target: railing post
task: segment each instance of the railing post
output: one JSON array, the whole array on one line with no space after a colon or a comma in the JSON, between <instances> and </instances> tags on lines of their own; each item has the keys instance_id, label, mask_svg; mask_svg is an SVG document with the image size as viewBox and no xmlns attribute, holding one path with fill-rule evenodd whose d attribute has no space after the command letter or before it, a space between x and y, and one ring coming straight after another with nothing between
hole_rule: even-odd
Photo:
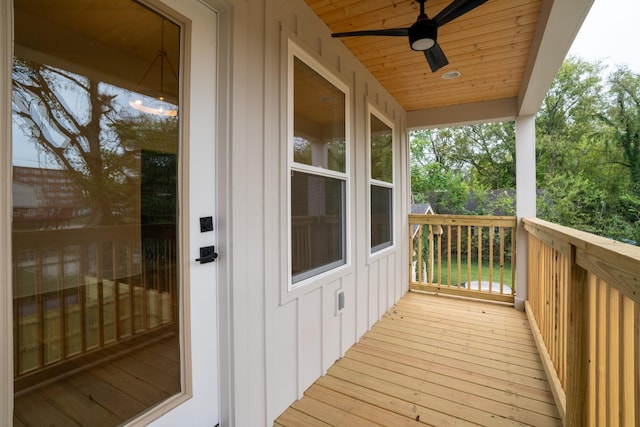
<instances>
[{"instance_id":1,"label":"railing post","mask_svg":"<svg viewBox=\"0 0 640 427\"><path fill-rule=\"evenodd\" d=\"M589 346L588 303L588 275L586 270L576 263L576 246L571 246L570 274L568 290L568 303L566 367L567 371L566 398L566 426L587 426L586 412L588 392Z\"/></svg>"}]
</instances>

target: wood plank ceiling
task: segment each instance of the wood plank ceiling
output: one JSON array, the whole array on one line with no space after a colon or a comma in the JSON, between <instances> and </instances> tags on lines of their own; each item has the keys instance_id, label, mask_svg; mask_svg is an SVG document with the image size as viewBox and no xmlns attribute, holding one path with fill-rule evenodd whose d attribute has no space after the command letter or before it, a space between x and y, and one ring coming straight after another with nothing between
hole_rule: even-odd
<instances>
[{"instance_id":1,"label":"wood plank ceiling","mask_svg":"<svg viewBox=\"0 0 640 427\"><path fill-rule=\"evenodd\" d=\"M513 97L518 96L539 16L542 0L490 0L461 17L439 28L438 41L449 61L448 65L432 74L422 52L412 51L406 37L350 37L341 39L345 44L407 111L412 111ZM415 22L419 12L419 4L413 0L305 0L333 32L408 27ZM424 6L427 14L431 19L448 4L451 0L428 0ZM446 80L440 77L448 71L459 71L462 76L456 79Z\"/></svg>"}]
</instances>

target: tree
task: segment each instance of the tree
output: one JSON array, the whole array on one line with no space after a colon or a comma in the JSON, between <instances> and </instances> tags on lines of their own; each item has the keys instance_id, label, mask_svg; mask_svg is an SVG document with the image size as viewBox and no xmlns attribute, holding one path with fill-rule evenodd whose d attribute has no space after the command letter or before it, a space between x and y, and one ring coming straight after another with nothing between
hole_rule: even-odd
<instances>
[{"instance_id":1,"label":"tree","mask_svg":"<svg viewBox=\"0 0 640 427\"><path fill-rule=\"evenodd\" d=\"M454 164L445 144L451 141L451 133L437 129L432 129L413 132L410 139L411 165L411 188L413 201L417 203L430 203L435 211L439 213L458 213L463 209L467 198L468 188L463 182L463 177L459 170L459 165ZM438 137L443 134L443 138Z\"/></svg>"},{"instance_id":2,"label":"tree","mask_svg":"<svg viewBox=\"0 0 640 427\"><path fill-rule=\"evenodd\" d=\"M115 100L119 91L112 86L65 70L27 60L15 59L12 71L13 85L12 104L13 116L25 136L59 166L82 191L83 198L90 213L88 225L109 225L123 222L130 218L139 218L139 212L131 212L139 205L141 149L140 140L148 136L147 144L152 147L156 143L167 145L166 138L172 138L175 146L177 127L177 119L156 119L135 117L119 112ZM174 130L167 133L167 127Z\"/></svg>"},{"instance_id":3,"label":"tree","mask_svg":"<svg viewBox=\"0 0 640 427\"><path fill-rule=\"evenodd\" d=\"M450 171L443 170L436 164L430 164L423 167L412 165L411 173L413 201L417 203L430 203L435 212L440 213L461 213L463 210L468 197L468 188L463 182L461 177Z\"/></svg>"},{"instance_id":4,"label":"tree","mask_svg":"<svg viewBox=\"0 0 640 427\"><path fill-rule=\"evenodd\" d=\"M597 119L598 115L604 108L601 94L603 90L601 75L602 67L599 63L590 63L575 57L569 57L562 65L536 117L536 159L538 188L544 188L551 179L567 170L589 170L590 175L599 169L605 156L605 149L600 138L602 127Z\"/></svg>"},{"instance_id":5,"label":"tree","mask_svg":"<svg viewBox=\"0 0 640 427\"><path fill-rule=\"evenodd\" d=\"M499 122L497 123L482 123L459 127L454 129L455 146L453 156L457 163L466 165L470 178L482 188L494 190L515 187L515 129L514 122Z\"/></svg>"},{"instance_id":6,"label":"tree","mask_svg":"<svg viewBox=\"0 0 640 427\"><path fill-rule=\"evenodd\" d=\"M630 190L636 196L640 196L640 75L636 74L625 68L620 68L611 75L609 79L610 86L609 93L609 106L605 114L601 114L600 118L612 128L609 133L610 141L622 150L622 161L618 162L628 170L630 181Z\"/></svg>"},{"instance_id":7,"label":"tree","mask_svg":"<svg viewBox=\"0 0 640 427\"><path fill-rule=\"evenodd\" d=\"M488 123L442 129L431 129L414 132L411 136L412 192L416 201L429 201L438 213L467 213L467 205L471 207L473 213L486 213L489 208L483 201L489 200L488 191L513 188L515 183L515 133L513 121L506 123ZM503 207L500 202L495 205Z\"/></svg>"},{"instance_id":8,"label":"tree","mask_svg":"<svg viewBox=\"0 0 640 427\"><path fill-rule=\"evenodd\" d=\"M543 199L539 201L539 216L553 222L585 231L596 233L601 230L605 207L605 193L599 189L595 183L585 176L582 172L567 171L563 174L558 174L551 179L543 192Z\"/></svg>"}]
</instances>

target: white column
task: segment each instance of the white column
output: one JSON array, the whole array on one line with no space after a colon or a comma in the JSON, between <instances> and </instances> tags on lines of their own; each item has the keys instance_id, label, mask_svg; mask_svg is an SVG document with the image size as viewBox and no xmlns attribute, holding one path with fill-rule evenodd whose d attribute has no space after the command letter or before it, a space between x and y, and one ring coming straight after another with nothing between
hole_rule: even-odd
<instances>
[{"instance_id":1,"label":"white column","mask_svg":"<svg viewBox=\"0 0 640 427\"><path fill-rule=\"evenodd\" d=\"M516 117L516 213L518 220L518 224L516 236L516 286L515 309L524 310L524 303L527 299L528 285L527 281L528 261L528 245L527 236L522 223L522 217L536 217L536 169L535 146L535 116Z\"/></svg>"}]
</instances>

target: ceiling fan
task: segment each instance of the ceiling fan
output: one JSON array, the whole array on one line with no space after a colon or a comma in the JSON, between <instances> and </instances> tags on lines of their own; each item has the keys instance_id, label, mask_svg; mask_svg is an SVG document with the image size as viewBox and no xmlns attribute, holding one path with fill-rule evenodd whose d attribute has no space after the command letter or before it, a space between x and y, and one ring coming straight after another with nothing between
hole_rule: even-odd
<instances>
[{"instance_id":1,"label":"ceiling fan","mask_svg":"<svg viewBox=\"0 0 640 427\"><path fill-rule=\"evenodd\" d=\"M454 0L432 19L425 14L424 7L426 0L416 0L420 5L420 14L414 24L409 27L377 30L366 30L347 32L333 33L331 37L370 36L401 36L408 37L411 49L418 51L423 51L432 72L435 72L449 63L437 40L437 31L438 27L442 26L479 6L488 0Z\"/></svg>"}]
</instances>

